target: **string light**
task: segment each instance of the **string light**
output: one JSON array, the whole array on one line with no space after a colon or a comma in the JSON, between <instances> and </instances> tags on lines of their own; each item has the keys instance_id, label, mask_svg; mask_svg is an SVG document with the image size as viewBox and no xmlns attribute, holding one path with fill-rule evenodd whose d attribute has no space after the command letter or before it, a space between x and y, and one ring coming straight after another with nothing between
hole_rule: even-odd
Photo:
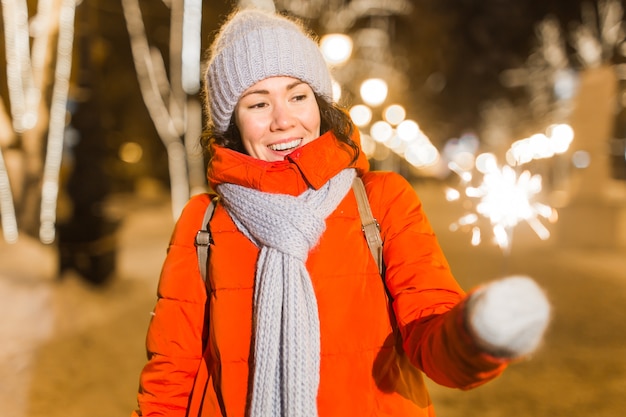
<instances>
[{"instance_id":1,"label":"string light","mask_svg":"<svg viewBox=\"0 0 626 417\"><path fill-rule=\"evenodd\" d=\"M27 5L25 1L17 1L2 0L3 20L5 27L5 48L7 60L7 82L11 106L11 111L14 131L21 133L30 127L27 118L32 122L32 117L26 117L28 108L27 97L35 96L32 92L33 87L30 60L30 54Z\"/></svg>"},{"instance_id":2,"label":"string light","mask_svg":"<svg viewBox=\"0 0 626 417\"><path fill-rule=\"evenodd\" d=\"M189 182L184 155L184 146L180 138L182 132L178 132L176 128L177 123L172 117L157 86L163 86L172 94L171 89L162 60L155 50L151 49L147 38L140 7L137 0L122 0L123 13L130 39L131 49L141 93L146 107L161 140L165 146L168 153L172 202L172 212L174 219L178 217L189 197ZM181 148L183 152L183 159L178 153Z\"/></svg>"},{"instance_id":3,"label":"string light","mask_svg":"<svg viewBox=\"0 0 626 417\"><path fill-rule=\"evenodd\" d=\"M14 207L9 179L1 148L0 146L0 218L2 226L4 240L10 243L15 243L18 239L18 230L16 217Z\"/></svg>"},{"instance_id":4,"label":"string light","mask_svg":"<svg viewBox=\"0 0 626 417\"><path fill-rule=\"evenodd\" d=\"M202 4L200 0L184 0L184 6L182 32L182 86L184 91L188 94L192 95L197 93L200 89L201 33Z\"/></svg>"},{"instance_id":5,"label":"string light","mask_svg":"<svg viewBox=\"0 0 626 417\"><path fill-rule=\"evenodd\" d=\"M59 185L59 174L61 165L66 115L67 100L69 88L69 81L71 70L74 29L74 21L76 4L76 0L63 0L59 16L59 35L56 60L55 79L52 95L50 114L49 130L43 176L41 209L40 214L40 240L45 244L53 243L55 238L56 207Z\"/></svg>"}]
</instances>

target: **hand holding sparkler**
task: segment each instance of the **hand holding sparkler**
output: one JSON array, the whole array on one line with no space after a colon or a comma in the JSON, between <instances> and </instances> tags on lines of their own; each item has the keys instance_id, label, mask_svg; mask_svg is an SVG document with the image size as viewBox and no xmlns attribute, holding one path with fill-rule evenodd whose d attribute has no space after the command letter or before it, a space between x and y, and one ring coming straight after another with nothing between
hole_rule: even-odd
<instances>
[{"instance_id":1,"label":"hand holding sparkler","mask_svg":"<svg viewBox=\"0 0 626 417\"><path fill-rule=\"evenodd\" d=\"M543 290L531 278L520 276L514 276L495 281L484 286L471 293L467 302L466 321L470 333L479 347L492 355L511 359L526 356L535 351L541 343L549 322L551 307Z\"/></svg>"}]
</instances>

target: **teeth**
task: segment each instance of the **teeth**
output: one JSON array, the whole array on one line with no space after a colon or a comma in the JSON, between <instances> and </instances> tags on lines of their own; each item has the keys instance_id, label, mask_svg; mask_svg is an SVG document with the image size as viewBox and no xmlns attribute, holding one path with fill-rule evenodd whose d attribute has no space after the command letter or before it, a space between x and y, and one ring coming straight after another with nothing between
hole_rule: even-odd
<instances>
[{"instance_id":1,"label":"teeth","mask_svg":"<svg viewBox=\"0 0 626 417\"><path fill-rule=\"evenodd\" d=\"M302 141L302 139L297 139L292 141L279 144L270 145L267 147L274 151L282 151L293 148L297 147Z\"/></svg>"}]
</instances>

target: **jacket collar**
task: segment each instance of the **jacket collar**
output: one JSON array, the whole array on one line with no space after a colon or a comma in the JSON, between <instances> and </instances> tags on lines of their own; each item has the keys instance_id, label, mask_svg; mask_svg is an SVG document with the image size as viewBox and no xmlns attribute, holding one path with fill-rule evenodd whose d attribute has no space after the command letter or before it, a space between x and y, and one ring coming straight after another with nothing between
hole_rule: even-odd
<instances>
[{"instance_id":1,"label":"jacket collar","mask_svg":"<svg viewBox=\"0 0 626 417\"><path fill-rule=\"evenodd\" d=\"M350 154L341 147L345 146L339 142L331 132L327 132L315 140L298 149L289 155L282 161L272 162L263 161L233 150L213 145L213 157L209 164L207 176L210 186L215 190L220 183L232 183L266 192L298 195L310 187L318 189L343 169L352 167L357 169L357 175L361 176L369 170L369 164L362 150L356 162L350 163ZM352 138L360 147L360 139L357 130Z\"/></svg>"}]
</instances>

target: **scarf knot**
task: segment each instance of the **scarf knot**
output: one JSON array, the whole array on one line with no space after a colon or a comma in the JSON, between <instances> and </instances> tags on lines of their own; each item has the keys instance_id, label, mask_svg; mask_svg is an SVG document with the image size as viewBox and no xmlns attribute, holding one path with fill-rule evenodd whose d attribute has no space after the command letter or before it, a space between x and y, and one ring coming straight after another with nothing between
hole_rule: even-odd
<instances>
[{"instance_id":1,"label":"scarf knot","mask_svg":"<svg viewBox=\"0 0 626 417\"><path fill-rule=\"evenodd\" d=\"M250 417L280 416L291 417L304 417L317 416L317 392L319 384L320 344L319 318L315 293L305 263L311 248L315 246L325 229L325 220L335 209L349 191L356 174L354 169L344 169L318 190L310 189L298 196L267 193L233 184L223 183L216 188L222 197L224 206L241 232L260 248L256 270L254 294L254 364L250 405Z\"/></svg>"}]
</instances>

